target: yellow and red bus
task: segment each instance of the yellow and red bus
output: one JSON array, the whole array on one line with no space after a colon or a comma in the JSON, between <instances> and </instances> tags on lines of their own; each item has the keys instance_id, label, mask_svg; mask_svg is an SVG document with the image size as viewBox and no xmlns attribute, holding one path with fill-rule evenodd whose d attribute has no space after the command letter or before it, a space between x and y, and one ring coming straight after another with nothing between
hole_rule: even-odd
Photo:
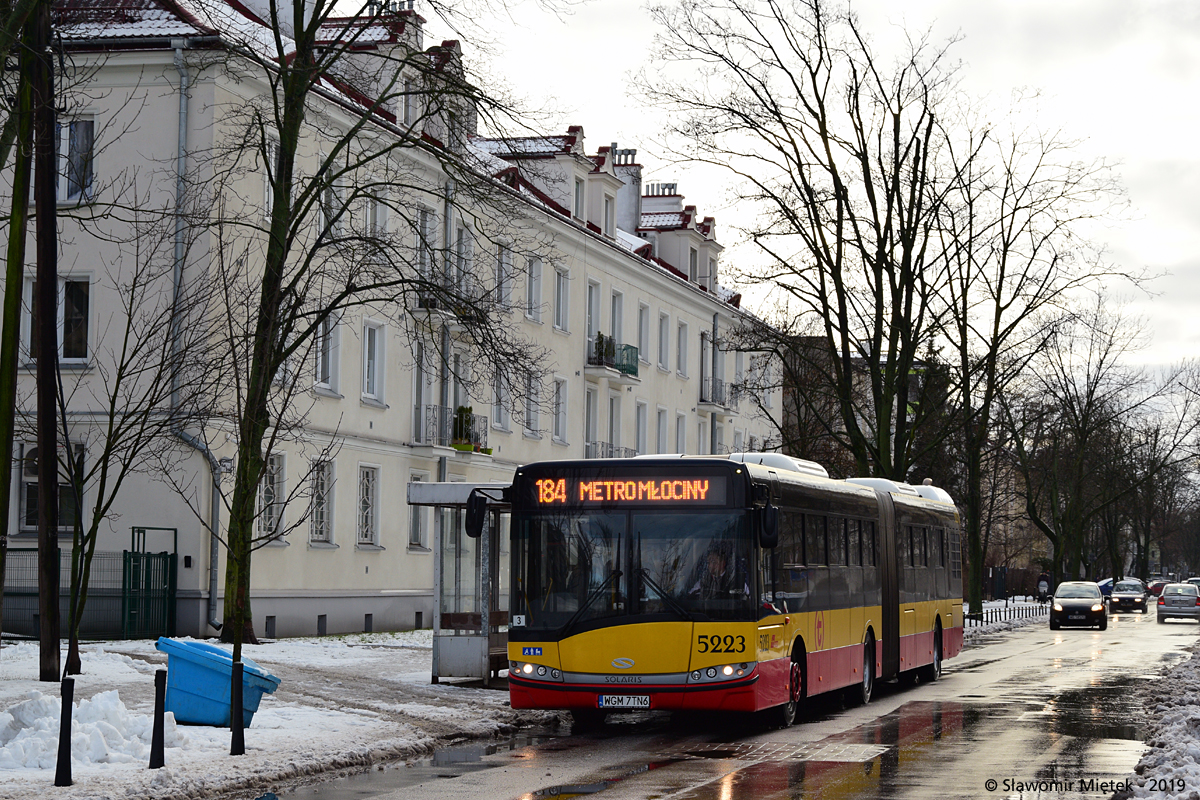
<instances>
[{"instance_id":1,"label":"yellow and red bus","mask_svg":"<svg viewBox=\"0 0 1200 800\"><path fill-rule=\"evenodd\" d=\"M842 689L858 702L868 702L876 680L938 679L943 660L962 650L960 518L949 494L933 486L914 487L879 479L831 480L819 465L776 454L745 453L722 457L662 457L533 463L519 468L506 495L511 505L511 587L508 655L510 696L513 708L570 709L580 728L596 724L610 711L646 709L764 712L779 726L790 725L803 698Z\"/></svg>"}]
</instances>

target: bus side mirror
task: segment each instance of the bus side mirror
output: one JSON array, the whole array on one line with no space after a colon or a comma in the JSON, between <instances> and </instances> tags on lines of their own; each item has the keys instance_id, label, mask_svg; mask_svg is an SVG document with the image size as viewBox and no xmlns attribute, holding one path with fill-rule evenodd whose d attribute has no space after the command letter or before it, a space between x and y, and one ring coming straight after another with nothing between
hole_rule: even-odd
<instances>
[{"instance_id":1,"label":"bus side mirror","mask_svg":"<svg viewBox=\"0 0 1200 800\"><path fill-rule=\"evenodd\" d=\"M466 532L469 538L477 538L481 536L487 513L487 498L473 489L468 498L466 508Z\"/></svg>"},{"instance_id":2,"label":"bus side mirror","mask_svg":"<svg viewBox=\"0 0 1200 800\"><path fill-rule=\"evenodd\" d=\"M760 517L761 526L759 533L760 546L765 549L771 549L777 546L779 541L778 526L778 508L768 505L761 510Z\"/></svg>"}]
</instances>

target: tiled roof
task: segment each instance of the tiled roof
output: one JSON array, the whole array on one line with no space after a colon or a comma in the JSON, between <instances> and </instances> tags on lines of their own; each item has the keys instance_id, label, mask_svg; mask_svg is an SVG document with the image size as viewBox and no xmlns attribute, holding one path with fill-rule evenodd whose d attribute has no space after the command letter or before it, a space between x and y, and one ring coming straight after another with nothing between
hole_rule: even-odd
<instances>
[{"instance_id":1,"label":"tiled roof","mask_svg":"<svg viewBox=\"0 0 1200 800\"><path fill-rule=\"evenodd\" d=\"M645 213L641 215L640 228L677 228L682 227L686 224L686 220L684 212L658 212L654 213Z\"/></svg>"},{"instance_id":2,"label":"tiled roof","mask_svg":"<svg viewBox=\"0 0 1200 800\"><path fill-rule=\"evenodd\" d=\"M54 4L59 36L67 40L102 38L154 38L208 35L214 32L192 15L163 0L60 0Z\"/></svg>"},{"instance_id":3,"label":"tiled roof","mask_svg":"<svg viewBox=\"0 0 1200 800\"><path fill-rule=\"evenodd\" d=\"M477 146L489 153L501 157L548 155L569 152L573 141L573 137L565 136L542 136L538 137L482 138L476 141Z\"/></svg>"}]
</instances>

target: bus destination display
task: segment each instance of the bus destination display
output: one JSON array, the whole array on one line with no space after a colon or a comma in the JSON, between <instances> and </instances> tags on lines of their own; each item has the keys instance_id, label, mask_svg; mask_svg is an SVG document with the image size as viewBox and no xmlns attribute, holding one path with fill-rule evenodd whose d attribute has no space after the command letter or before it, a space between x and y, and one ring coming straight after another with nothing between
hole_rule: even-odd
<instances>
[{"instance_id":1,"label":"bus destination display","mask_svg":"<svg viewBox=\"0 0 1200 800\"><path fill-rule=\"evenodd\" d=\"M726 480L725 476L701 477L690 475L686 478L618 479L543 478L535 481L537 504L541 506L576 504L607 504L625 503L726 505Z\"/></svg>"}]
</instances>

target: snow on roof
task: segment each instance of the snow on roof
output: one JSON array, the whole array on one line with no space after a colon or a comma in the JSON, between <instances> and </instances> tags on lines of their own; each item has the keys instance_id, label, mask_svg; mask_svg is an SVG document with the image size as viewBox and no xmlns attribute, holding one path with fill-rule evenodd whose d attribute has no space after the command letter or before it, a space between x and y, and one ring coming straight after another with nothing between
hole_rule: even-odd
<instances>
[{"instance_id":1,"label":"snow on roof","mask_svg":"<svg viewBox=\"0 0 1200 800\"><path fill-rule=\"evenodd\" d=\"M102 38L138 38L187 37L212 34L213 30L205 28L199 20L186 13L182 13L161 0L66 0L55 5L59 36L67 40Z\"/></svg>"},{"instance_id":2,"label":"snow on roof","mask_svg":"<svg viewBox=\"0 0 1200 800\"><path fill-rule=\"evenodd\" d=\"M686 225L686 220L684 212L656 212L642 214L640 222L640 228L678 228Z\"/></svg>"},{"instance_id":3,"label":"snow on roof","mask_svg":"<svg viewBox=\"0 0 1200 800\"><path fill-rule=\"evenodd\" d=\"M573 137L567 136L535 136L528 137L480 138L476 142L479 147L487 152L500 157L527 157L537 155L546 155L568 153L573 143Z\"/></svg>"},{"instance_id":4,"label":"snow on roof","mask_svg":"<svg viewBox=\"0 0 1200 800\"><path fill-rule=\"evenodd\" d=\"M651 244L651 243L642 238L618 228L616 229L616 239L618 243L631 252L636 252L638 250Z\"/></svg>"}]
</instances>

